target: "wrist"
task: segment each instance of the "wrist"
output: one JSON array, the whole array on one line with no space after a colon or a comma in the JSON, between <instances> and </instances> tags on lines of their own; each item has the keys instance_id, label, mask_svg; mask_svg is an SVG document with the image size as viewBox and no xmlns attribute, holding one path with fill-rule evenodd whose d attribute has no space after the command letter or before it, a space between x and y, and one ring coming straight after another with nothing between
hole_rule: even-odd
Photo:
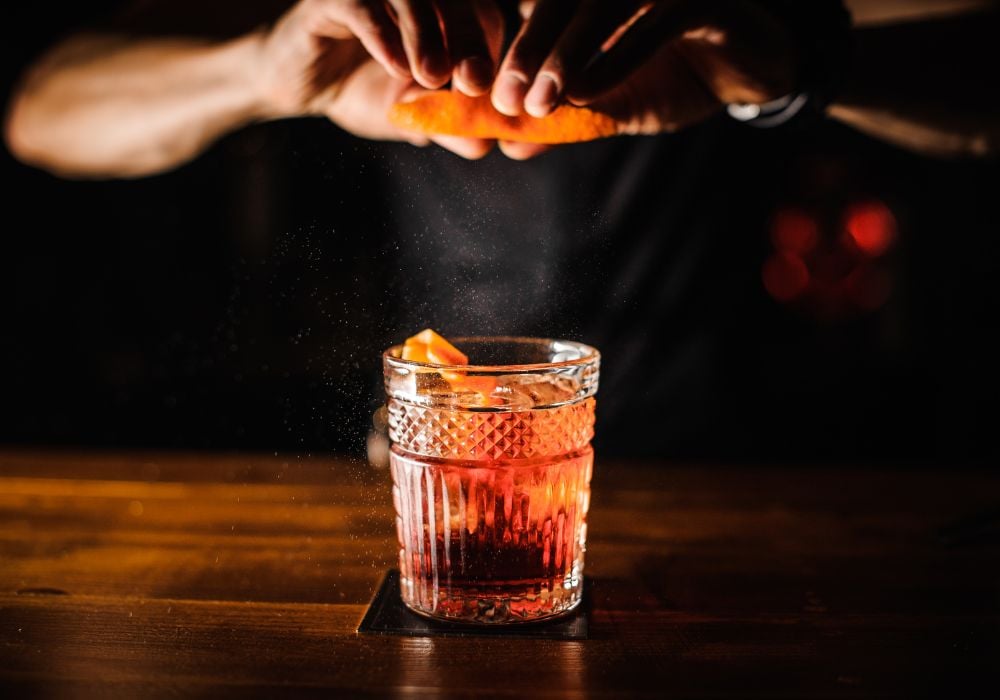
<instances>
[{"instance_id":1,"label":"wrist","mask_svg":"<svg viewBox=\"0 0 1000 700\"><path fill-rule=\"evenodd\" d=\"M231 41L226 48L230 51L233 61L233 74L246 102L246 113L248 121L262 121L287 116L286 111L276 98L267 78L266 61L266 49L268 32L262 28Z\"/></svg>"},{"instance_id":2,"label":"wrist","mask_svg":"<svg viewBox=\"0 0 1000 700\"><path fill-rule=\"evenodd\" d=\"M799 75L794 94L807 94L810 111L822 113L844 87L851 69L853 52L853 36L851 15L842 0L812 0L806 3L799 0L761 0L763 5L787 25L798 39L798 50L800 58Z\"/></svg>"},{"instance_id":3,"label":"wrist","mask_svg":"<svg viewBox=\"0 0 1000 700\"><path fill-rule=\"evenodd\" d=\"M853 50L852 18L841 0L820 0L804 3L799 0L760 0L759 4L785 25L796 39L796 51L799 66L794 88L786 94L766 102L727 104L727 111L734 119L757 127L770 128L789 122L801 113L822 115L843 89L851 70Z\"/></svg>"}]
</instances>

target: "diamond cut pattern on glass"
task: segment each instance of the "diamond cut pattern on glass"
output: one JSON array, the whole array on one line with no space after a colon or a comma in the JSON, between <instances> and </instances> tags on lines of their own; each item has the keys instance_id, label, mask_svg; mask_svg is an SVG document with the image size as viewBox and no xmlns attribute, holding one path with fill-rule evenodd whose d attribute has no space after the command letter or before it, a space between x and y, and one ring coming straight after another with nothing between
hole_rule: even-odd
<instances>
[{"instance_id":1,"label":"diamond cut pattern on glass","mask_svg":"<svg viewBox=\"0 0 1000 700\"><path fill-rule=\"evenodd\" d=\"M425 456L450 459L480 460L521 459L562 454L587 447L593 435L595 400L590 398L578 403L549 409L506 412L483 412L446 410L414 405L391 399L388 406L390 438L400 449Z\"/></svg>"}]
</instances>

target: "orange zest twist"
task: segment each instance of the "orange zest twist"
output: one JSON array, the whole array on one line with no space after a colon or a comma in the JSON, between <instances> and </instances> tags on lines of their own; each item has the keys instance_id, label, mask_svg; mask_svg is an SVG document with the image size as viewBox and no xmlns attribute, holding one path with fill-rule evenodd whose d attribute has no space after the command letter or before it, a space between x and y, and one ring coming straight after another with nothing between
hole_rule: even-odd
<instances>
[{"instance_id":1,"label":"orange zest twist","mask_svg":"<svg viewBox=\"0 0 1000 700\"><path fill-rule=\"evenodd\" d=\"M401 129L423 133L545 144L555 144L588 141L615 135L619 132L615 120L605 114L581 107L562 105L544 118L536 118L526 114L515 117L503 115L494 108L488 94L477 97L470 97L456 91L439 91L426 94L412 101L396 103L390 109L388 116L390 122Z\"/></svg>"},{"instance_id":2,"label":"orange zest twist","mask_svg":"<svg viewBox=\"0 0 1000 700\"><path fill-rule=\"evenodd\" d=\"M406 360L442 365L469 365L468 357L443 337L431 329L426 329L407 339L404 344L401 357ZM490 396L496 387L496 378L489 376L471 376L464 372L438 370L440 375L456 391L472 391L478 393L481 405L492 405L497 402Z\"/></svg>"}]
</instances>

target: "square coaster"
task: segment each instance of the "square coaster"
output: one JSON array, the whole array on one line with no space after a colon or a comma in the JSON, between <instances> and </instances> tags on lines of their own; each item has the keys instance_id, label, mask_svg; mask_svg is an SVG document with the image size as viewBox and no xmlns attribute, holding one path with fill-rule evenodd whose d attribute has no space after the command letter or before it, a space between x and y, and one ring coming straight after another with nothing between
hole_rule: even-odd
<instances>
[{"instance_id":1,"label":"square coaster","mask_svg":"<svg viewBox=\"0 0 1000 700\"><path fill-rule=\"evenodd\" d=\"M571 615L548 622L488 625L430 620L411 611L403 604L400 594L400 575L398 570L391 569L386 574L357 630L360 634L418 636L496 637L577 640L588 639L589 582L584 580L583 600Z\"/></svg>"}]
</instances>

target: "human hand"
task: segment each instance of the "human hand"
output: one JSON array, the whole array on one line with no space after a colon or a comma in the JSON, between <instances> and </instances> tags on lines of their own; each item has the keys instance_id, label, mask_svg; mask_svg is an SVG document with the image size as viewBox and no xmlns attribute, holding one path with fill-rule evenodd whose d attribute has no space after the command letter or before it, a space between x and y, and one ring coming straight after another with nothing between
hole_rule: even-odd
<instances>
[{"instance_id":1,"label":"human hand","mask_svg":"<svg viewBox=\"0 0 1000 700\"><path fill-rule=\"evenodd\" d=\"M498 110L513 116L523 111L542 118L562 100L607 112L619 121L621 133L646 134L672 131L705 119L727 102L763 103L792 91L798 78L799 56L788 28L757 3L737 0L698 4L692 0L617 0L613 2L541 0L521 4L527 18L502 63L492 91L492 101ZM529 157L547 149L536 145L501 143L504 152L515 158Z\"/></svg>"},{"instance_id":2,"label":"human hand","mask_svg":"<svg viewBox=\"0 0 1000 700\"><path fill-rule=\"evenodd\" d=\"M390 15L385 2L370 0L302 0L284 15L263 39L260 54L260 79L268 116L325 115L343 128L359 136L376 139L406 140L419 145L427 144L426 137L404 132L390 124L385 116L393 103L442 84L451 76L456 87L470 94L483 94L492 80L492 67L498 58L503 29L501 16L491 0L391 0L399 26ZM435 137L431 140L465 157L481 157L493 144L479 139ZM428 29L426 13L434 14L435 3L443 18L450 54L443 54L440 24ZM489 62L489 73L477 73L482 51Z\"/></svg>"},{"instance_id":3,"label":"human hand","mask_svg":"<svg viewBox=\"0 0 1000 700\"><path fill-rule=\"evenodd\" d=\"M502 18L493 0L302 0L280 19L272 32L272 46L278 55L292 60L307 58L311 51L302 42L303 37L338 39L356 38L391 76L410 79L428 89L437 89L452 79L457 89L473 97L485 93L491 84L502 38Z\"/></svg>"}]
</instances>

